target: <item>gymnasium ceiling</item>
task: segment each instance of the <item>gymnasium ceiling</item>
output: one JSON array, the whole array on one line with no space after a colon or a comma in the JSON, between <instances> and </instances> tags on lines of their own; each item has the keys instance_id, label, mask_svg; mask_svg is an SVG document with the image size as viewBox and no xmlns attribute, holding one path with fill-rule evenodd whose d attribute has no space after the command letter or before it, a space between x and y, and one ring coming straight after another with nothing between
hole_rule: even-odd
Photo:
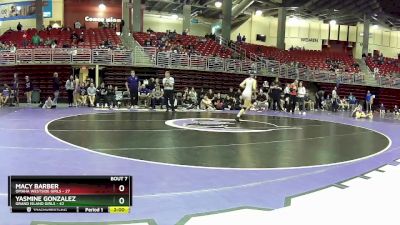
<instances>
[{"instance_id":1,"label":"gymnasium ceiling","mask_svg":"<svg viewBox=\"0 0 400 225\"><path fill-rule=\"evenodd\" d=\"M237 8L233 21L234 27L239 25L249 18L252 13L259 9L263 11L263 16L277 16L279 7L287 7L288 11L286 15L291 16L291 15L303 18L317 18L328 22L332 19L336 20L337 24L350 25L354 25L358 22L363 22L364 14L370 19L371 23L394 29L400 29L400 0L233 0L233 12L235 7ZM216 0L145 0L146 10L158 12L176 13L180 14L185 3L192 3L192 15L196 15L208 18L212 18L216 19L221 17L222 12L221 8L216 8L214 4Z\"/></svg>"}]
</instances>

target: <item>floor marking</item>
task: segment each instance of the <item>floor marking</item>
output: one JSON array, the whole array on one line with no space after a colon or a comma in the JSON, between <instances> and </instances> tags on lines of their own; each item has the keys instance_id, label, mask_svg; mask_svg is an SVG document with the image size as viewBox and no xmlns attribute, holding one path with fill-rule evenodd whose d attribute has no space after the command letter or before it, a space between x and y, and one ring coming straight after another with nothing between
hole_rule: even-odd
<instances>
[{"instance_id":1,"label":"floor marking","mask_svg":"<svg viewBox=\"0 0 400 225\"><path fill-rule=\"evenodd\" d=\"M336 136L340 136L355 135L365 133L369 133L372 131L367 131L363 132L360 132L347 134L335 135L323 136L308 138L298 139L280 140L264 142L251 142L245 143L229 144L213 145L193 146L179 146L181 147L176 146L168 147L159 147L155 148L147 147L141 147L117 148L113 148L107 149L97 148L96 150L104 151L123 150L133 150L154 149L181 149L202 148L208 148L221 147L238 146L253 145L264 144L281 143L293 141L301 141L310 140L323 139L329 137Z\"/></svg>"},{"instance_id":2,"label":"floor marking","mask_svg":"<svg viewBox=\"0 0 400 225\"><path fill-rule=\"evenodd\" d=\"M390 148L392 144L392 140L385 134L381 132L359 125L348 124L340 121L336 122L331 120L324 120L316 118L302 118L300 119L308 120L324 122L329 122L351 126L366 129L371 131L376 132L386 137L389 143L386 147L377 153L360 158L343 162L327 164L319 165L308 166L290 167L268 168L234 168L212 167L181 165L166 163L157 162L145 160L135 159L109 154L102 152L97 151L82 147L65 141L51 134L48 129L49 124L53 122L61 119L70 118L75 116L84 115L92 115L97 114L106 115L111 113L88 112L86 113L81 113L69 115L65 115L48 121L45 126L45 130L48 135L58 141L67 145L72 146L81 150L95 154L101 155L107 157L131 161L138 162L163 166L176 167L197 169L212 170L239 170L248 171L257 170L261 171L268 170L286 170L290 169L313 168L326 167L346 164L353 163L359 161L368 159L376 156L384 152ZM276 117L282 117L292 119L299 119L294 117L290 117L286 115L275 115L256 114L267 118Z\"/></svg>"},{"instance_id":3,"label":"floor marking","mask_svg":"<svg viewBox=\"0 0 400 225\"><path fill-rule=\"evenodd\" d=\"M63 130L51 130L51 132L87 132L160 132L177 131L186 131L188 130L180 129L171 129L153 130L134 130L130 129L122 130L106 130L102 129L96 130L71 130L73 129L69 130L61 129Z\"/></svg>"},{"instance_id":4,"label":"floor marking","mask_svg":"<svg viewBox=\"0 0 400 225\"><path fill-rule=\"evenodd\" d=\"M386 172L386 171L379 169L377 169L375 170L382 173Z\"/></svg>"},{"instance_id":5,"label":"floor marking","mask_svg":"<svg viewBox=\"0 0 400 225\"><path fill-rule=\"evenodd\" d=\"M32 147L26 146L22 147L18 146L0 146L0 151L8 149L15 149L20 150L18 149L27 150L48 150L63 151L67 151L76 150L78 149L70 148L55 148L47 147L49 148L43 147Z\"/></svg>"},{"instance_id":6,"label":"floor marking","mask_svg":"<svg viewBox=\"0 0 400 225\"><path fill-rule=\"evenodd\" d=\"M76 122L74 121L81 122L86 122L90 121L88 122L95 121L107 122L124 121L128 121L145 122L151 122L155 121L158 122L163 121L167 121L165 120L117 120L119 119L113 120L101 120L103 119L95 120L76 120L72 119L68 120L60 119L62 120L57 120L57 122Z\"/></svg>"},{"instance_id":7,"label":"floor marking","mask_svg":"<svg viewBox=\"0 0 400 225\"><path fill-rule=\"evenodd\" d=\"M250 183L232 186L215 188L198 190L189 191L181 192L175 192L165 193L153 194L139 195L135 195L134 198L143 198L164 197L169 197L174 196L189 195L202 193L215 192L244 188L253 187L265 184L277 182L286 181L294 178L298 178L310 175L321 174L319 173L323 173L327 170L318 170L313 172L305 173L299 175L295 175L279 178L278 179L266 180Z\"/></svg>"},{"instance_id":8,"label":"floor marking","mask_svg":"<svg viewBox=\"0 0 400 225\"><path fill-rule=\"evenodd\" d=\"M344 189L348 188L348 186L338 183L334 184L332 186L342 189Z\"/></svg>"},{"instance_id":9,"label":"floor marking","mask_svg":"<svg viewBox=\"0 0 400 225\"><path fill-rule=\"evenodd\" d=\"M371 179L371 177L364 175L362 175L358 177L361 177L359 178L367 179Z\"/></svg>"}]
</instances>

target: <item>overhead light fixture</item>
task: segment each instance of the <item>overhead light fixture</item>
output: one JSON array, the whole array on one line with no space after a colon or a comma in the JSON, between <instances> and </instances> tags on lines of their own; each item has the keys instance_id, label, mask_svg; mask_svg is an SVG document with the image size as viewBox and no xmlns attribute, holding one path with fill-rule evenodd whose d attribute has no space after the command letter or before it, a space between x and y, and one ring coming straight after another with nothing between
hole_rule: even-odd
<instances>
[{"instance_id":1,"label":"overhead light fixture","mask_svg":"<svg viewBox=\"0 0 400 225\"><path fill-rule=\"evenodd\" d=\"M290 16L288 22L290 25L297 25L301 24L302 20L299 18L295 16Z\"/></svg>"},{"instance_id":2,"label":"overhead light fixture","mask_svg":"<svg viewBox=\"0 0 400 225\"><path fill-rule=\"evenodd\" d=\"M377 17L378 16L375 12L374 16Z\"/></svg>"},{"instance_id":3,"label":"overhead light fixture","mask_svg":"<svg viewBox=\"0 0 400 225\"><path fill-rule=\"evenodd\" d=\"M372 29L378 29L379 27L379 26L375 24L375 25L372 26Z\"/></svg>"},{"instance_id":4,"label":"overhead light fixture","mask_svg":"<svg viewBox=\"0 0 400 225\"><path fill-rule=\"evenodd\" d=\"M104 3L100 3L99 6L98 6L100 10L104 11L106 9L106 5Z\"/></svg>"},{"instance_id":5,"label":"overhead light fixture","mask_svg":"<svg viewBox=\"0 0 400 225\"><path fill-rule=\"evenodd\" d=\"M176 20L177 19L179 18L177 14L173 14L172 13L171 18Z\"/></svg>"},{"instance_id":6,"label":"overhead light fixture","mask_svg":"<svg viewBox=\"0 0 400 225\"><path fill-rule=\"evenodd\" d=\"M332 26L335 26L336 24L336 20L332 20L328 23Z\"/></svg>"},{"instance_id":7,"label":"overhead light fixture","mask_svg":"<svg viewBox=\"0 0 400 225\"><path fill-rule=\"evenodd\" d=\"M16 10L19 11L21 10L21 6L16 6Z\"/></svg>"},{"instance_id":8,"label":"overhead light fixture","mask_svg":"<svg viewBox=\"0 0 400 225\"><path fill-rule=\"evenodd\" d=\"M335 9L332 11L336 12L340 10Z\"/></svg>"},{"instance_id":9,"label":"overhead light fixture","mask_svg":"<svg viewBox=\"0 0 400 225\"><path fill-rule=\"evenodd\" d=\"M222 6L222 2L220 1L216 1L215 3L215 7L220 8Z\"/></svg>"},{"instance_id":10,"label":"overhead light fixture","mask_svg":"<svg viewBox=\"0 0 400 225\"><path fill-rule=\"evenodd\" d=\"M258 16L262 16L262 13L264 13L260 10L256 10L255 15Z\"/></svg>"}]
</instances>

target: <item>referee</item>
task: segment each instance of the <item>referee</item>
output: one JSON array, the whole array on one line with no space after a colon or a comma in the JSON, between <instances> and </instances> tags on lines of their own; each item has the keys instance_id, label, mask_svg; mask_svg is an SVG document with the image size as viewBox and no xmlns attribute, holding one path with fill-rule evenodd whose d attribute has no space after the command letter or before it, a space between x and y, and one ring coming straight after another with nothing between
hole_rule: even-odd
<instances>
[{"instance_id":1,"label":"referee","mask_svg":"<svg viewBox=\"0 0 400 225\"><path fill-rule=\"evenodd\" d=\"M167 111L168 113L170 106L172 109L172 111L175 111L174 104L174 78L170 76L170 72L169 71L165 71L165 77L162 81L164 89L164 97Z\"/></svg>"}]
</instances>

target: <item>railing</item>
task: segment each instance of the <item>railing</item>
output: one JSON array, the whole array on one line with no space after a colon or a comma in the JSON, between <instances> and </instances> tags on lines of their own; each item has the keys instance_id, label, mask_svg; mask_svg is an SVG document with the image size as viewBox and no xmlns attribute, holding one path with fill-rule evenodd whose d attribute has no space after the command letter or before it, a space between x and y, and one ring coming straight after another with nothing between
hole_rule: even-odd
<instances>
[{"instance_id":1,"label":"railing","mask_svg":"<svg viewBox=\"0 0 400 225\"><path fill-rule=\"evenodd\" d=\"M156 48L147 48L139 47L133 51L129 50L85 49L19 49L15 52L9 51L0 51L0 65L30 64L34 63L41 64L52 64L56 63L65 64L90 64L113 65L145 66L167 68L189 69L194 70L223 72L247 74L251 71L255 72L259 75L268 76L323 82L354 84L364 84L364 75L361 73L338 73L320 70L311 70L304 68L299 68L294 65L287 64L283 64L277 61L269 60L262 58L258 62L249 60L227 59L216 57L210 57L198 55L194 55L180 54L168 52L157 52ZM400 78L378 77L379 86L392 87L400 88Z\"/></svg>"},{"instance_id":2,"label":"railing","mask_svg":"<svg viewBox=\"0 0 400 225\"><path fill-rule=\"evenodd\" d=\"M132 51L126 50L93 49L69 49L57 48L53 49L47 48L39 48L35 49L18 49L15 53L8 50L0 51L0 65L21 64L28 64L35 63L42 64L49 63L82 64L93 64L116 65L133 65L133 55Z\"/></svg>"}]
</instances>

